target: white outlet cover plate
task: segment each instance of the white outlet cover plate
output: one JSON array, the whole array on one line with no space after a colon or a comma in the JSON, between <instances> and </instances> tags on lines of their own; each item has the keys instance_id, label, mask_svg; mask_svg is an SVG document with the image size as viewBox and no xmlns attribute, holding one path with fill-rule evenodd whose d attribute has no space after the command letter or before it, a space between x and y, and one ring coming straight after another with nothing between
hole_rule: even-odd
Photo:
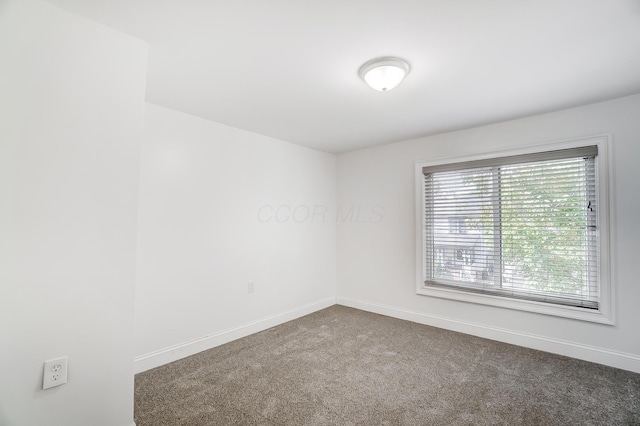
<instances>
[{"instance_id":1,"label":"white outlet cover plate","mask_svg":"<svg viewBox=\"0 0 640 426\"><path fill-rule=\"evenodd\" d=\"M67 374L68 358L67 356L44 361L43 384L42 388L46 389L67 383Z\"/></svg>"}]
</instances>

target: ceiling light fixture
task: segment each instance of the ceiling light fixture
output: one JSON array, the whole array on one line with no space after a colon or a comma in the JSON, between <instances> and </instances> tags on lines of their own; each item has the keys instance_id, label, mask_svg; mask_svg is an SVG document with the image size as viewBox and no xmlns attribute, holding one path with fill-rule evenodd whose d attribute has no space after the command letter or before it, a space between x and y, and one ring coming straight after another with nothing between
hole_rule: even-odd
<instances>
[{"instance_id":1,"label":"ceiling light fixture","mask_svg":"<svg viewBox=\"0 0 640 426\"><path fill-rule=\"evenodd\" d=\"M363 80L372 88L379 91L387 91L396 87L410 71L410 65L405 60L394 57L381 57L370 60L361 67L359 71L359 77Z\"/></svg>"}]
</instances>

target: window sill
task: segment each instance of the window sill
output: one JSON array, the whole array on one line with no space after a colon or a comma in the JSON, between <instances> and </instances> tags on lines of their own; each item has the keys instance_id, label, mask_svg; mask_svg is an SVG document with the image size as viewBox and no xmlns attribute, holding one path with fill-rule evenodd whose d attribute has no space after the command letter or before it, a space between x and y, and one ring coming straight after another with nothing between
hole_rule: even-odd
<instances>
[{"instance_id":1,"label":"window sill","mask_svg":"<svg viewBox=\"0 0 640 426\"><path fill-rule=\"evenodd\" d=\"M417 294L422 295L453 300L517 310L561 317L597 323L610 325L614 324L613 320L601 310L580 308L576 307L557 305L548 303L503 297L494 295L473 293L451 289L428 287L420 284L417 290Z\"/></svg>"}]
</instances>

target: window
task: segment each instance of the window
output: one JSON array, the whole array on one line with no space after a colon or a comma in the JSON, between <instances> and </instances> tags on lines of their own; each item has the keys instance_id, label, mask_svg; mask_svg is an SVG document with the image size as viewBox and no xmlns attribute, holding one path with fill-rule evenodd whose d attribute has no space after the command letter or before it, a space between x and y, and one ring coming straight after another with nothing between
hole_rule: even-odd
<instances>
[{"instance_id":1,"label":"window","mask_svg":"<svg viewBox=\"0 0 640 426\"><path fill-rule=\"evenodd\" d=\"M592 139L472 158L464 158L438 162L421 163L417 164L419 223L419 272L418 293L607 323L611 323L611 291L608 278L608 194L606 180L607 137Z\"/></svg>"}]
</instances>

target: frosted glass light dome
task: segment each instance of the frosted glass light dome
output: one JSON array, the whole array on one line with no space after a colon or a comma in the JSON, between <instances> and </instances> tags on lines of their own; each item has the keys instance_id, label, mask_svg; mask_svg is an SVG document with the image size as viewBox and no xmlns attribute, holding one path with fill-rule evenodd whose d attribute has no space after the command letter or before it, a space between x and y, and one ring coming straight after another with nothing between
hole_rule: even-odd
<instances>
[{"instance_id":1,"label":"frosted glass light dome","mask_svg":"<svg viewBox=\"0 0 640 426\"><path fill-rule=\"evenodd\" d=\"M399 85L404 78L410 71L410 67L408 63L400 58L388 57L381 57L369 61L362 66L359 71L359 76L372 88L379 91L387 91L392 89Z\"/></svg>"}]
</instances>

